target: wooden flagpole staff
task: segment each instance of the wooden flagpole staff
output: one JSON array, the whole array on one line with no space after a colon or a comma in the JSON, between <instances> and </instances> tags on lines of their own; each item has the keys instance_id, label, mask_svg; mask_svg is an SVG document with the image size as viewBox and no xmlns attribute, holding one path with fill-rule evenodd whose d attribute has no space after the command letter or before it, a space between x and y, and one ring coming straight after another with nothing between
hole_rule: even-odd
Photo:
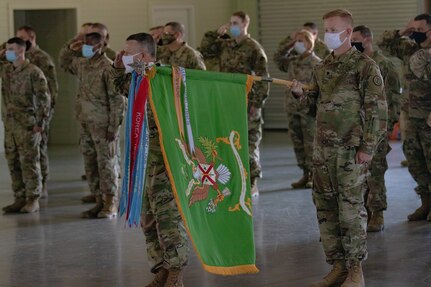
<instances>
[{"instance_id":1,"label":"wooden flagpole staff","mask_svg":"<svg viewBox=\"0 0 431 287\"><path fill-rule=\"evenodd\" d=\"M293 82L291 81L274 78L266 77L254 76L250 76L252 77L254 81L259 81L272 83L286 86L290 88L292 86ZM306 91L313 90L312 86L308 85L303 85L303 89Z\"/></svg>"}]
</instances>

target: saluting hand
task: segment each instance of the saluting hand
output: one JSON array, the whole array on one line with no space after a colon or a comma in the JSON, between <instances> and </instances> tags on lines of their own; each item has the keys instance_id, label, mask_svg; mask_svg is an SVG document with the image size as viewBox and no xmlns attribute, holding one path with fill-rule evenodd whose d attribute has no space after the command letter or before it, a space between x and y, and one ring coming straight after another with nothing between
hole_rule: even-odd
<instances>
[{"instance_id":1,"label":"saluting hand","mask_svg":"<svg viewBox=\"0 0 431 287\"><path fill-rule=\"evenodd\" d=\"M116 56L114 62L114 67L117 68L125 68L124 63L123 65L122 57L124 56L125 52L124 50L123 50L116 54Z\"/></svg>"},{"instance_id":2,"label":"saluting hand","mask_svg":"<svg viewBox=\"0 0 431 287\"><path fill-rule=\"evenodd\" d=\"M69 46L70 49L74 51L79 51L81 50L84 43L82 42L84 41L77 39L79 40L74 40Z\"/></svg>"},{"instance_id":3,"label":"saluting hand","mask_svg":"<svg viewBox=\"0 0 431 287\"><path fill-rule=\"evenodd\" d=\"M227 33L228 30L230 26L230 23L227 23L223 25L218 28L217 33L221 36Z\"/></svg>"},{"instance_id":4,"label":"saluting hand","mask_svg":"<svg viewBox=\"0 0 431 287\"><path fill-rule=\"evenodd\" d=\"M407 36L411 34L414 30L415 29L414 26L414 19L413 19L409 21L405 28L400 30L399 33L399 34L403 36Z\"/></svg>"},{"instance_id":5,"label":"saluting hand","mask_svg":"<svg viewBox=\"0 0 431 287\"><path fill-rule=\"evenodd\" d=\"M2 49L1 51L0 49L0 58L4 58L5 57L6 49Z\"/></svg>"}]
</instances>

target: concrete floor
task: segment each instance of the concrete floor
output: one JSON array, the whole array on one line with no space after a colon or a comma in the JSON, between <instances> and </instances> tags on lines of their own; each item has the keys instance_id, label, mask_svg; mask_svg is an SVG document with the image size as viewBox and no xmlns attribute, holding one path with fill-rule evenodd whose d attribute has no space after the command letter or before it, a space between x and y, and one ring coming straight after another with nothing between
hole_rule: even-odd
<instances>
[{"instance_id":1,"label":"concrete floor","mask_svg":"<svg viewBox=\"0 0 431 287\"><path fill-rule=\"evenodd\" d=\"M115 220L84 220L79 218L79 213L91 207L80 203L80 197L87 193L86 183L79 180L83 169L78 147L51 147L51 180L49 184L50 198L42 201L43 208L39 214L8 215L0 216L0 286L62 286L66 287L105 286L145 286L152 278L147 264L144 240L140 230L125 228L123 219ZM325 261L320 243L316 217L310 190L290 190L290 183L300 176L286 133L280 132L265 132L262 153L264 177L259 183L261 194L254 202L254 216L257 258L260 273L255 275L228 277L215 276L204 272L195 254L191 253L190 265L186 270L184 281L187 287L243 286L302 287L323 276L329 269ZM384 287L431 287L431 224L426 222L408 223L405 217L420 204L413 190L415 185L407 170L398 166L402 156L399 143L393 143L393 150L389 156L390 166L387 176L389 210L385 213L386 225L384 232L370 235L368 243L369 259L363 264L367 286ZM3 154L0 158L0 202L5 205L13 201L8 173Z\"/></svg>"}]
</instances>

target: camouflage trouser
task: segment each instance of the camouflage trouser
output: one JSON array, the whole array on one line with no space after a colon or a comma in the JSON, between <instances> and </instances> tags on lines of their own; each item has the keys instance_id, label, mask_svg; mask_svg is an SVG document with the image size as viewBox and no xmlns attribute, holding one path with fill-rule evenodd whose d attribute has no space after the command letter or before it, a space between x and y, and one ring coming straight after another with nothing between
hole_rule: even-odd
<instances>
[{"instance_id":1,"label":"camouflage trouser","mask_svg":"<svg viewBox=\"0 0 431 287\"><path fill-rule=\"evenodd\" d=\"M177 206L174 197L172 189L164 163L160 146L151 145L149 153L143 204L141 220L141 225L146 239L147 253L150 264L151 270L154 274L162 267L166 269L181 269L187 264L189 251L186 231Z\"/></svg>"},{"instance_id":2,"label":"camouflage trouser","mask_svg":"<svg viewBox=\"0 0 431 287\"><path fill-rule=\"evenodd\" d=\"M386 193L385 180L384 176L388 168L387 158L386 158L391 149L391 148L386 137L378 146L375 154L372 160L370 167L370 175L367 179L366 193L365 196L366 208L371 212L383 211L387 209L387 200Z\"/></svg>"},{"instance_id":3,"label":"camouflage trouser","mask_svg":"<svg viewBox=\"0 0 431 287\"><path fill-rule=\"evenodd\" d=\"M305 115L304 116L298 115L288 115L288 125L289 133L291 137L298 166L303 170L312 171L312 166L313 142L315 130L315 118L311 116Z\"/></svg>"},{"instance_id":4,"label":"camouflage trouser","mask_svg":"<svg viewBox=\"0 0 431 287\"><path fill-rule=\"evenodd\" d=\"M49 167L48 148L48 144L50 125L53 113L53 109L51 109L50 114L46 121L44 129L41 135L40 150L40 161L42 178L42 182L44 183L48 180L49 174Z\"/></svg>"},{"instance_id":5,"label":"camouflage trouser","mask_svg":"<svg viewBox=\"0 0 431 287\"><path fill-rule=\"evenodd\" d=\"M8 165L12 182L12 189L16 198L37 198L40 196L42 185L42 180L40 164L40 154L39 147L41 139L40 133L34 134L30 128L24 128L14 125L9 127L5 124L5 140L4 144L5 150L5 155Z\"/></svg>"},{"instance_id":6,"label":"camouflage trouser","mask_svg":"<svg viewBox=\"0 0 431 287\"><path fill-rule=\"evenodd\" d=\"M415 181L417 182L418 186L416 190L418 194L431 193L431 127L427 126L426 119L421 119L409 118L407 123L406 136L403 146L404 153L409 163L408 168L410 173Z\"/></svg>"},{"instance_id":7,"label":"camouflage trouser","mask_svg":"<svg viewBox=\"0 0 431 287\"><path fill-rule=\"evenodd\" d=\"M328 263L333 264L334 260L345 260L348 265L358 261L362 261L367 257L366 242L366 236L367 214L364 204L364 186L367 172L365 166L355 163L356 148L352 147L327 147L315 146L313 157L314 171L314 176L313 199L316 206L321 239Z\"/></svg>"},{"instance_id":8,"label":"camouflage trouser","mask_svg":"<svg viewBox=\"0 0 431 287\"><path fill-rule=\"evenodd\" d=\"M255 117L248 116L248 132L249 152L250 174L250 178L252 183L256 178L260 178L262 175L260 160L260 153L259 146L262 139L262 128L263 122L262 113L262 109L255 109Z\"/></svg>"},{"instance_id":9,"label":"camouflage trouser","mask_svg":"<svg viewBox=\"0 0 431 287\"><path fill-rule=\"evenodd\" d=\"M84 159L85 170L90 189L93 194L98 195L104 194L117 195L118 183L117 156L116 157L117 141L115 140L111 142L106 140L107 126L103 126L81 122L81 130L80 141L81 149Z\"/></svg>"}]
</instances>

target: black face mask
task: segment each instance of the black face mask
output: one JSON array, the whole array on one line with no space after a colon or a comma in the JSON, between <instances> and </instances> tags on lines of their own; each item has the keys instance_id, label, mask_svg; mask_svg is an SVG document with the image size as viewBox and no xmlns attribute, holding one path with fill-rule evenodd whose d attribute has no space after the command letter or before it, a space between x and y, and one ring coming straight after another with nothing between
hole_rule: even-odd
<instances>
[{"instance_id":1,"label":"black face mask","mask_svg":"<svg viewBox=\"0 0 431 287\"><path fill-rule=\"evenodd\" d=\"M365 48L363 46L362 42L351 42L351 45L355 47L356 49L362 53L364 52Z\"/></svg>"},{"instance_id":2,"label":"black face mask","mask_svg":"<svg viewBox=\"0 0 431 287\"><path fill-rule=\"evenodd\" d=\"M417 44L420 44L424 42L427 38L426 33L424 32L418 32L414 31L409 37L414 40Z\"/></svg>"},{"instance_id":3,"label":"black face mask","mask_svg":"<svg viewBox=\"0 0 431 287\"><path fill-rule=\"evenodd\" d=\"M163 44L163 43L162 39L159 39L157 43L158 46L162 46Z\"/></svg>"}]
</instances>

